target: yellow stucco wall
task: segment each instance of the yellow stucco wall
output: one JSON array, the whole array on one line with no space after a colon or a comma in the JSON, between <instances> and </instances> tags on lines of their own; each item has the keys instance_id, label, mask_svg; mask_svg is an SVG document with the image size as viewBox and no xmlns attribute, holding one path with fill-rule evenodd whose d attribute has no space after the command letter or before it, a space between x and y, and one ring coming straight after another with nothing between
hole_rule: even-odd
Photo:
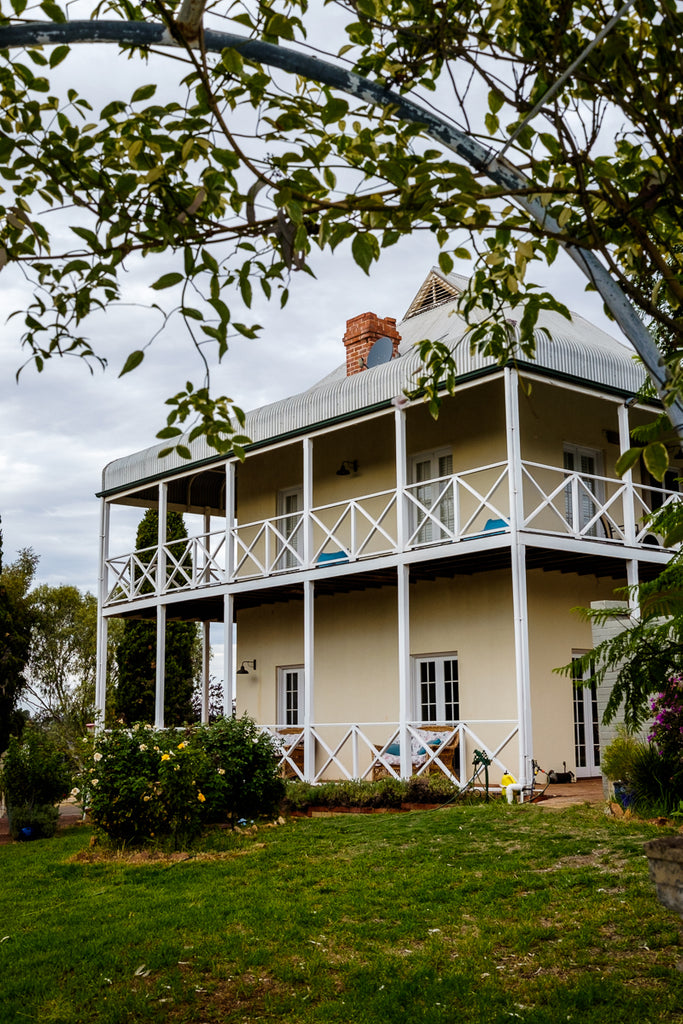
<instances>
[{"instance_id":1,"label":"yellow stucco wall","mask_svg":"<svg viewBox=\"0 0 683 1024\"><path fill-rule=\"evenodd\" d=\"M410 586L411 656L457 653L459 670L461 717L488 746L495 746L509 731L510 725L485 725L492 720L516 719L517 700L511 578L507 570L416 583ZM396 588L385 588L318 597L315 602L315 722L395 723L399 719ZM591 647L590 627L571 611L575 606L613 597L614 582L593 577L530 570L528 574L529 632L534 755L544 768L561 769L563 760L574 769L572 683L552 671L571 660L572 651ZM271 725L276 722L277 667L303 663L303 602L297 601L241 611L238 617L238 659L257 658L258 673L238 679L238 708ZM515 739L501 757L513 773L517 770L518 749Z\"/></svg>"},{"instance_id":2,"label":"yellow stucco wall","mask_svg":"<svg viewBox=\"0 0 683 1024\"><path fill-rule=\"evenodd\" d=\"M572 610L578 607L589 607L591 601L612 599L615 587L626 585L622 582L571 573L547 572L540 570L530 570L527 575L532 717L535 757L544 769L562 770L562 762L566 760L568 769L574 770L573 691L571 682L567 677L556 674L553 669L571 662L572 651L591 649L591 626Z\"/></svg>"}]
</instances>

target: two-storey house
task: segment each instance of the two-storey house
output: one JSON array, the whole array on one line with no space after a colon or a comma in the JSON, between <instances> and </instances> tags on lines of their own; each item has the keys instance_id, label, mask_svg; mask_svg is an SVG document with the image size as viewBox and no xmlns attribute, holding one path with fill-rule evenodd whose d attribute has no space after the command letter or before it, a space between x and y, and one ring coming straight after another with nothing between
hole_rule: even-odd
<instances>
[{"instance_id":1,"label":"two-storey house","mask_svg":"<svg viewBox=\"0 0 683 1024\"><path fill-rule=\"evenodd\" d=\"M653 407L636 399L644 377L630 350L580 317L543 316L535 359L504 366L470 351L455 303L464 279L432 270L400 322L368 312L349 319L340 347L346 358L339 368L308 391L249 413L245 430L251 440L244 463L213 454L199 439L190 464L174 457L159 462L156 447L116 461L103 470L99 650L106 649L107 622L113 615L142 617L157 621L157 725L162 724L165 622L177 618L224 624L226 679L236 679L236 707L282 737L284 771L310 780L440 771L465 784L477 749L490 758L493 781L507 769L523 783L532 781L532 760L582 775L600 774L596 695L552 671L592 645L590 627L572 609L613 598L615 590L656 574L671 555L642 523L646 512L678 496L637 469L619 479L614 462L630 444L630 430L653 416ZM418 368L415 341L438 338L453 347L458 369L457 387L434 420L423 402L404 399ZM119 504L160 509L158 545L145 553L109 551L110 516ZM192 532L183 551L165 544L166 509L185 513ZM98 706L104 707L105 672L101 656L98 679ZM226 686L226 711L233 696Z\"/></svg>"}]
</instances>

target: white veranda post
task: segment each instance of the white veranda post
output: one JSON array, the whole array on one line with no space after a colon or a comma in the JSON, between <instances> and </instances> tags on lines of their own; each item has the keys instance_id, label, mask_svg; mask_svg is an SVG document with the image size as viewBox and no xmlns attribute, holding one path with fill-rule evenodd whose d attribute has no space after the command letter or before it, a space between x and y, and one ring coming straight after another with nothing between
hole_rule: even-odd
<instances>
[{"instance_id":1,"label":"white veranda post","mask_svg":"<svg viewBox=\"0 0 683 1024\"><path fill-rule=\"evenodd\" d=\"M518 372L507 365L504 371L507 457L508 465L512 586L514 629L515 663L519 748L518 781L524 786L533 784L533 766L530 679L530 669L526 572L526 548L519 535L524 523L524 513L518 390Z\"/></svg>"},{"instance_id":2,"label":"white veranda post","mask_svg":"<svg viewBox=\"0 0 683 1024\"><path fill-rule=\"evenodd\" d=\"M315 749L313 732L314 710L314 583L309 580L304 582L304 714L303 718L304 732L304 778L308 781L313 781L315 776Z\"/></svg>"},{"instance_id":3,"label":"white veranda post","mask_svg":"<svg viewBox=\"0 0 683 1024\"><path fill-rule=\"evenodd\" d=\"M107 661L108 645L108 623L103 611L108 595L108 579L107 568L110 515L110 504L102 497L100 505L100 539L98 585L97 634L96 671L96 724L99 729L104 726L106 707Z\"/></svg>"},{"instance_id":4,"label":"white veranda post","mask_svg":"<svg viewBox=\"0 0 683 1024\"><path fill-rule=\"evenodd\" d=\"M168 495L168 485L162 481L159 485L158 502L158 559L157 563L156 590L157 605L156 614L156 658L155 681L155 728L164 729L165 663L166 641L166 605L163 599L166 583L166 547L167 525Z\"/></svg>"},{"instance_id":5,"label":"white veranda post","mask_svg":"<svg viewBox=\"0 0 683 1024\"><path fill-rule=\"evenodd\" d=\"M400 563L397 567L397 599L399 718L400 774L405 778L410 777L412 770L408 729L408 723L411 717L410 691L411 687L410 666L409 566ZM403 552L408 537L407 520L407 501L405 492L407 484L406 416L404 408L396 407L395 412L395 448L397 503L397 539L399 552Z\"/></svg>"},{"instance_id":6,"label":"white veranda post","mask_svg":"<svg viewBox=\"0 0 683 1024\"><path fill-rule=\"evenodd\" d=\"M630 468L623 475L622 479L626 487L623 504L624 512L624 537L627 545L636 546L635 495L633 484L633 472ZM632 559L627 562L627 581L629 589L629 605L632 617L637 618L639 614L638 599L633 589L639 583L639 569L637 559ZM620 453L625 453L631 446L629 412L627 405L623 403L618 406L618 417Z\"/></svg>"},{"instance_id":7,"label":"white veranda post","mask_svg":"<svg viewBox=\"0 0 683 1024\"><path fill-rule=\"evenodd\" d=\"M234 642L234 598L231 593L224 596L224 638L223 713L226 717L231 715L236 697L235 689ZM235 555L234 527L235 522L236 462L233 460L226 463L225 470L226 477L225 482L225 583L229 584L233 582Z\"/></svg>"}]
</instances>

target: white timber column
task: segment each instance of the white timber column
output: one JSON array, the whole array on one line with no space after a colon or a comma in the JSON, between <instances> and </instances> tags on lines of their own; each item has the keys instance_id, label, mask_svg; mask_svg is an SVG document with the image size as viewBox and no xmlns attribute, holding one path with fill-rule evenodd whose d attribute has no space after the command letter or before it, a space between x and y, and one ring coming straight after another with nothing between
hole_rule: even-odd
<instances>
[{"instance_id":1,"label":"white timber column","mask_svg":"<svg viewBox=\"0 0 683 1024\"><path fill-rule=\"evenodd\" d=\"M156 591L157 596L156 619L156 667L155 690L155 728L160 729L164 728L165 651L166 647L166 605L162 602L166 586L166 553L165 549L167 525L168 497L168 484L161 482L158 489L158 525Z\"/></svg>"},{"instance_id":2,"label":"white timber column","mask_svg":"<svg viewBox=\"0 0 683 1024\"><path fill-rule=\"evenodd\" d=\"M236 683L234 659L234 596L229 593L224 596L224 611L223 615L224 629L223 709L223 716L230 717L233 713L236 698ZM224 581L228 584L234 583L236 542L233 533L236 522L236 463L233 459L225 464L225 560Z\"/></svg>"},{"instance_id":3,"label":"white timber column","mask_svg":"<svg viewBox=\"0 0 683 1024\"><path fill-rule=\"evenodd\" d=\"M96 693L95 697L96 717L95 725L97 730L104 727L106 704L108 622L103 613L108 594L108 574L107 567L110 521L110 504L102 497L100 504L100 533L98 587L97 628L96 673Z\"/></svg>"},{"instance_id":4,"label":"white timber column","mask_svg":"<svg viewBox=\"0 0 683 1024\"><path fill-rule=\"evenodd\" d=\"M202 624L202 680L201 703L201 724L208 724L209 718L209 691L210 659L210 622L205 620ZM202 571L199 578L205 585L209 583L211 573L210 560L210 547L211 515L209 509L204 510L204 550Z\"/></svg>"},{"instance_id":5,"label":"white timber column","mask_svg":"<svg viewBox=\"0 0 683 1024\"><path fill-rule=\"evenodd\" d=\"M234 596L227 593L224 597L224 667L223 690L223 717L230 717L233 713L233 703L236 698L235 668L234 657Z\"/></svg>"},{"instance_id":6,"label":"white timber column","mask_svg":"<svg viewBox=\"0 0 683 1024\"><path fill-rule=\"evenodd\" d=\"M201 723L205 725L209 723L209 699L210 677L210 622L205 620L202 624L202 681L201 704Z\"/></svg>"},{"instance_id":7,"label":"white timber column","mask_svg":"<svg viewBox=\"0 0 683 1024\"><path fill-rule=\"evenodd\" d=\"M400 772L402 778L409 778L412 773L411 746L408 731L408 723L411 718L410 612L409 605L409 565L399 564L397 568L398 662ZM405 550L408 536L408 512L405 491L407 484L406 412L397 402L394 414L396 475L396 517L397 547L400 554Z\"/></svg>"},{"instance_id":8,"label":"white timber column","mask_svg":"<svg viewBox=\"0 0 683 1024\"><path fill-rule=\"evenodd\" d=\"M409 594L409 565L399 564L397 568L398 637L399 722L400 766L401 777L405 779L410 778L412 771L411 745L408 730L408 723L411 718L410 635Z\"/></svg>"},{"instance_id":9,"label":"white timber column","mask_svg":"<svg viewBox=\"0 0 683 1024\"><path fill-rule=\"evenodd\" d=\"M313 560L313 525L311 515L313 504L313 439L305 436L302 441L303 452L303 550L304 568L310 568Z\"/></svg>"},{"instance_id":10,"label":"white timber column","mask_svg":"<svg viewBox=\"0 0 683 1024\"><path fill-rule=\"evenodd\" d=\"M405 489L407 485L407 453L406 430L406 410L396 405L394 414L395 436L396 484L397 494L396 498L397 536L397 545L399 552L403 551L407 542L408 530L407 500L405 496Z\"/></svg>"},{"instance_id":11,"label":"white timber column","mask_svg":"<svg viewBox=\"0 0 683 1024\"><path fill-rule=\"evenodd\" d=\"M156 611L156 669L155 692L155 718L154 725L156 729L164 729L165 668L166 630L166 604L158 603Z\"/></svg>"},{"instance_id":12,"label":"white timber column","mask_svg":"<svg viewBox=\"0 0 683 1024\"><path fill-rule=\"evenodd\" d=\"M622 477L625 487L623 507L625 543L630 546L636 546L635 496L633 484L633 472L630 468ZM633 618L639 618L639 608L637 596L633 590L639 584L639 565L637 559L632 559L627 562L627 582L629 590L629 608ZM631 446L630 435L629 410L625 402L618 406L618 419L620 454L624 454Z\"/></svg>"},{"instance_id":13,"label":"white timber column","mask_svg":"<svg viewBox=\"0 0 683 1024\"><path fill-rule=\"evenodd\" d=\"M518 714L519 756L518 781L523 785L531 785L533 781L533 751L531 705L528 612L526 568L526 547L519 537L524 519L522 462L518 395L519 381L517 371L506 365L504 371L506 431L509 491L512 583L516 689Z\"/></svg>"},{"instance_id":14,"label":"white timber column","mask_svg":"<svg viewBox=\"0 0 683 1024\"><path fill-rule=\"evenodd\" d=\"M314 713L314 602L315 596L314 585L312 581L308 580L303 583L304 591L304 713L303 717L304 733L304 777L306 781L313 782L315 775L315 745L313 733Z\"/></svg>"},{"instance_id":15,"label":"white timber column","mask_svg":"<svg viewBox=\"0 0 683 1024\"><path fill-rule=\"evenodd\" d=\"M229 583L233 582L235 558L235 542L233 536L233 531L235 524L235 461L226 462L225 471L226 475L225 488L225 576L224 582Z\"/></svg>"}]
</instances>

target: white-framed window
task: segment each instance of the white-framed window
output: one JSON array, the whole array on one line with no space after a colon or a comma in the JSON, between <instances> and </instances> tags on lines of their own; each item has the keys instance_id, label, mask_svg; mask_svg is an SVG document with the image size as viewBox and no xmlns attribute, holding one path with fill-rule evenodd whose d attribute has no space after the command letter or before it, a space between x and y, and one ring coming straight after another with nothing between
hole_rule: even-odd
<instances>
[{"instance_id":1,"label":"white-framed window","mask_svg":"<svg viewBox=\"0 0 683 1024\"><path fill-rule=\"evenodd\" d=\"M277 497L277 513L278 517L277 528L283 540L279 541L279 555L275 566L280 570L300 567L303 554L304 527L303 522L303 487L296 487L279 491Z\"/></svg>"},{"instance_id":2,"label":"white-framed window","mask_svg":"<svg viewBox=\"0 0 683 1024\"><path fill-rule=\"evenodd\" d=\"M447 724L459 721L460 713L459 692L458 659L456 653L420 656L413 658L414 680L414 707L415 719L423 724L430 723L442 723Z\"/></svg>"},{"instance_id":3,"label":"white-framed window","mask_svg":"<svg viewBox=\"0 0 683 1024\"><path fill-rule=\"evenodd\" d=\"M592 777L600 774L600 751L599 714L596 685L594 682L582 687L578 685L585 679L580 669L579 658L587 652L576 650L572 652L573 707L574 740L576 773L577 777Z\"/></svg>"},{"instance_id":4,"label":"white-framed window","mask_svg":"<svg viewBox=\"0 0 683 1024\"><path fill-rule=\"evenodd\" d=\"M303 724L304 701L304 666L282 666L277 668L277 686L278 724L282 726L299 726Z\"/></svg>"},{"instance_id":5,"label":"white-framed window","mask_svg":"<svg viewBox=\"0 0 683 1024\"><path fill-rule=\"evenodd\" d=\"M604 502L604 486L602 481L594 478L603 474L603 456L600 450L570 444L563 444L563 468L569 472L581 474L577 480L568 481L565 491L565 516L570 528L575 529L575 510L578 509L578 531L585 531L586 536L602 536L609 531L598 517L586 531L585 527L595 518Z\"/></svg>"},{"instance_id":6,"label":"white-framed window","mask_svg":"<svg viewBox=\"0 0 683 1024\"><path fill-rule=\"evenodd\" d=\"M451 449L445 449L422 453L412 456L410 466L412 484L417 485L412 488L412 492L419 505L411 503L412 515L411 532L414 536L414 544L427 544L437 542L448 537L444 529L452 531L454 527L454 509L452 484L446 479L453 476L453 458Z\"/></svg>"}]
</instances>

